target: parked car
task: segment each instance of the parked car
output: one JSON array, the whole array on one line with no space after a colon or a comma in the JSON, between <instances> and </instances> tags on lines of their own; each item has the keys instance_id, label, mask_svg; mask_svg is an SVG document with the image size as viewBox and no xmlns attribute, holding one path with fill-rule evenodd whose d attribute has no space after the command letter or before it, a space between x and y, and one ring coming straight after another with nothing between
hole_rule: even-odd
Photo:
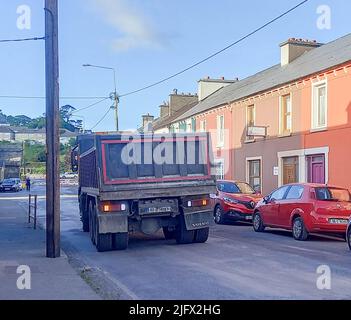
<instances>
[{"instance_id":1,"label":"parked car","mask_svg":"<svg viewBox=\"0 0 351 320\"><path fill-rule=\"evenodd\" d=\"M350 217L347 230L346 235L347 242L350 250L351 250L351 217Z\"/></svg>"},{"instance_id":2,"label":"parked car","mask_svg":"<svg viewBox=\"0 0 351 320\"><path fill-rule=\"evenodd\" d=\"M20 179L18 178L12 178L8 179L4 179L1 184L0 187L0 192L13 191L18 192L23 190L22 187L22 183Z\"/></svg>"},{"instance_id":3,"label":"parked car","mask_svg":"<svg viewBox=\"0 0 351 320\"><path fill-rule=\"evenodd\" d=\"M244 182L234 181L217 181L217 194L213 196L214 204L214 219L215 223L220 224L224 223L228 220L237 221L252 221L252 216L257 203L262 199L262 196L256 192L250 185Z\"/></svg>"},{"instance_id":4,"label":"parked car","mask_svg":"<svg viewBox=\"0 0 351 320\"><path fill-rule=\"evenodd\" d=\"M60 175L61 180L62 179L73 179L78 178L78 174L76 173L71 172L67 172Z\"/></svg>"},{"instance_id":5,"label":"parked car","mask_svg":"<svg viewBox=\"0 0 351 320\"><path fill-rule=\"evenodd\" d=\"M322 233L345 234L348 222L351 215L351 196L349 191L343 188L317 184L290 184L279 188L263 199L256 207L253 219L253 227L256 232L263 232L265 227L280 228L291 230L294 238L301 241L307 240L310 233Z\"/></svg>"}]
</instances>

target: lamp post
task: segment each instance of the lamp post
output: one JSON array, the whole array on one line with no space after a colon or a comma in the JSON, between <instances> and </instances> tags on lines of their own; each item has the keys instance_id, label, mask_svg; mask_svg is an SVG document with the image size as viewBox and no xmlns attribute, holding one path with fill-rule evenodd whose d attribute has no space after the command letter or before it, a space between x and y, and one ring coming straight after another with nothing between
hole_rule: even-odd
<instances>
[{"instance_id":1,"label":"lamp post","mask_svg":"<svg viewBox=\"0 0 351 320\"><path fill-rule=\"evenodd\" d=\"M117 93L116 78L116 72L115 68L103 66L88 64L83 64L83 67L89 67L102 69L109 70L113 71L114 83L114 91L111 95L111 100L115 101L114 102L114 106L112 107L115 111L115 126L117 133L119 130L119 120L118 111L119 97Z\"/></svg>"}]
</instances>

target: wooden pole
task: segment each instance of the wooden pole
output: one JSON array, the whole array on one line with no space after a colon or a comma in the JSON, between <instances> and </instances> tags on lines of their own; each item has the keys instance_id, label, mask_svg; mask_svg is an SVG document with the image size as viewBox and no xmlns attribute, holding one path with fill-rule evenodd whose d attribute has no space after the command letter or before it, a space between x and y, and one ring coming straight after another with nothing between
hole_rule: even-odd
<instances>
[{"instance_id":1,"label":"wooden pole","mask_svg":"<svg viewBox=\"0 0 351 320\"><path fill-rule=\"evenodd\" d=\"M46 79L46 143L47 149L46 172L46 253L48 258L55 258L60 257L60 192L59 169L59 148L60 144L59 137L59 74L58 47L58 0L45 0L45 34L46 38L45 43Z\"/></svg>"}]
</instances>

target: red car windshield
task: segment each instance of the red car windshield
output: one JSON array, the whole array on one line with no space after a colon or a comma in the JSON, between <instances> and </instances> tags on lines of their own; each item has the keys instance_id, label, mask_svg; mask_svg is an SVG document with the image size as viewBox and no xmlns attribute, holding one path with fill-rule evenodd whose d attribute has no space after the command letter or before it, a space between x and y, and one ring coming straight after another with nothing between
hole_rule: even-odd
<instances>
[{"instance_id":1,"label":"red car windshield","mask_svg":"<svg viewBox=\"0 0 351 320\"><path fill-rule=\"evenodd\" d=\"M316 196L318 200L329 201L351 202L351 197L349 191L345 189L332 188L328 187L323 187L321 188L316 188Z\"/></svg>"},{"instance_id":2,"label":"red car windshield","mask_svg":"<svg viewBox=\"0 0 351 320\"><path fill-rule=\"evenodd\" d=\"M251 187L251 186L245 183L236 183L222 182L224 183L219 183L218 188L221 192L235 194L254 194L255 192Z\"/></svg>"}]
</instances>

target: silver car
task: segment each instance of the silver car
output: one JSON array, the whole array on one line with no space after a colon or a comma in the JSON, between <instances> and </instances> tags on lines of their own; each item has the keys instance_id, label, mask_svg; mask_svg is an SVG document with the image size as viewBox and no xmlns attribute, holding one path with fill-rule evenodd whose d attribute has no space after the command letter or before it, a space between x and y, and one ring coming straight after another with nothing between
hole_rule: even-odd
<instances>
[{"instance_id":1,"label":"silver car","mask_svg":"<svg viewBox=\"0 0 351 320\"><path fill-rule=\"evenodd\" d=\"M22 190L22 183L20 179L18 178L11 178L9 179L4 179L0 185L0 192L12 191L13 192L18 192Z\"/></svg>"}]
</instances>

